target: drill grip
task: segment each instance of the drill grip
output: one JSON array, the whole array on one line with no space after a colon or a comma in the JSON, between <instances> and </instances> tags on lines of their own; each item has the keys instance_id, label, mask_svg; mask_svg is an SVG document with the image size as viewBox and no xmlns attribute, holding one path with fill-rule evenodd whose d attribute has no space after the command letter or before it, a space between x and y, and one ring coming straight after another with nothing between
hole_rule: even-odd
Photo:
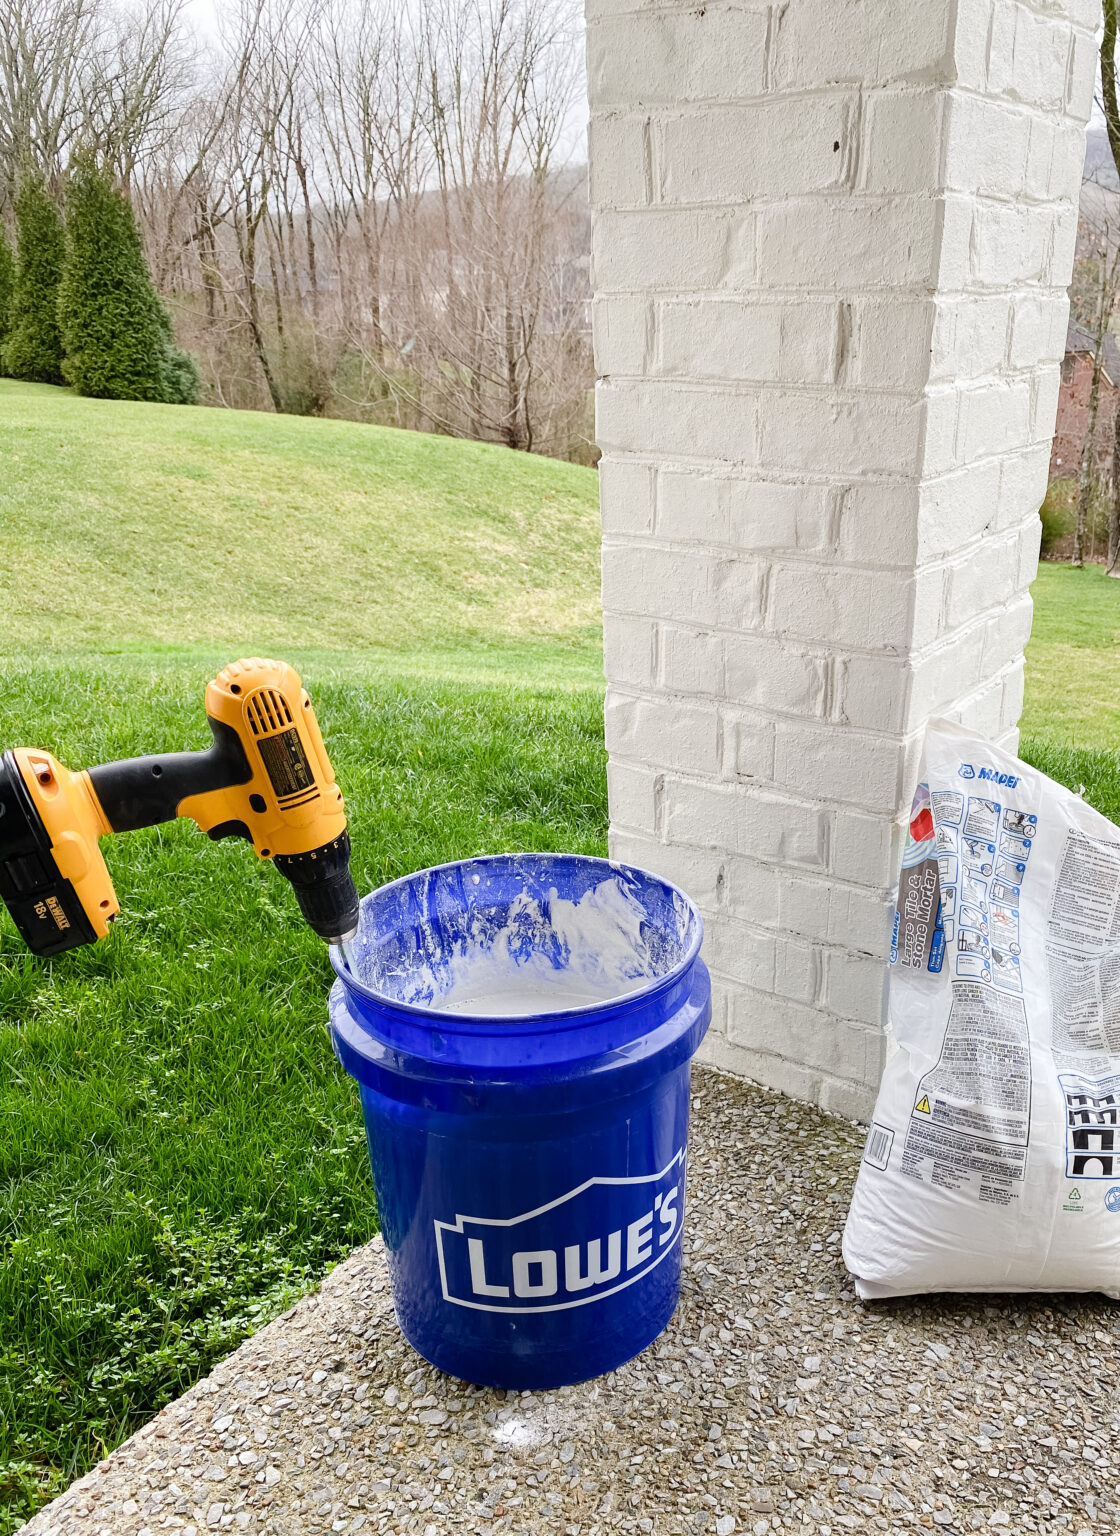
<instances>
[{"instance_id":1,"label":"drill grip","mask_svg":"<svg viewBox=\"0 0 1120 1536\"><path fill-rule=\"evenodd\" d=\"M107 763L86 771L110 828L115 832L135 830L171 820L179 814L178 807L185 798L249 782L253 772L239 736L231 726L207 716L215 740L211 748L201 751L158 754Z\"/></svg>"}]
</instances>

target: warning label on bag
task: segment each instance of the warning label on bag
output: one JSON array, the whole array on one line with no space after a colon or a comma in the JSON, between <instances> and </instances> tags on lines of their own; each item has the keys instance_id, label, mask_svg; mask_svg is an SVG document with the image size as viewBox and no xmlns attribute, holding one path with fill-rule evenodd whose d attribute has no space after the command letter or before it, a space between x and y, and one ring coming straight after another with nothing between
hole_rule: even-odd
<instances>
[{"instance_id":1,"label":"warning label on bag","mask_svg":"<svg viewBox=\"0 0 1120 1536\"><path fill-rule=\"evenodd\" d=\"M902 1171L910 1177L955 1189L977 1176L1005 1181L1023 1177L1029 1136L1031 1085L1030 1051L1024 1005L1020 999L1005 997L987 986L954 981L953 1000L941 1053L936 1066L922 1077L903 1152Z\"/></svg>"}]
</instances>

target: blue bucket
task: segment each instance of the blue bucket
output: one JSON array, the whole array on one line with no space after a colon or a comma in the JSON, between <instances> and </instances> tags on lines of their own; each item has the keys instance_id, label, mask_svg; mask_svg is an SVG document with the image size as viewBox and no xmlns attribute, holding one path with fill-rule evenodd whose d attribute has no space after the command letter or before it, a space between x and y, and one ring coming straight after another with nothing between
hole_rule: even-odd
<instances>
[{"instance_id":1,"label":"blue bucket","mask_svg":"<svg viewBox=\"0 0 1120 1536\"><path fill-rule=\"evenodd\" d=\"M638 869L584 856L526 854L473 859L416 873L364 897L351 972L337 949L329 1012L334 1046L343 1067L358 1080L397 1319L412 1347L439 1369L472 1383L514 1389L557 1387L613 1369L649 1345L668 1323L679 1297L690 1062L710 1022L710 981L699 955L703 925L689 899L673 885Z\"/></svg>"}]
</instances>

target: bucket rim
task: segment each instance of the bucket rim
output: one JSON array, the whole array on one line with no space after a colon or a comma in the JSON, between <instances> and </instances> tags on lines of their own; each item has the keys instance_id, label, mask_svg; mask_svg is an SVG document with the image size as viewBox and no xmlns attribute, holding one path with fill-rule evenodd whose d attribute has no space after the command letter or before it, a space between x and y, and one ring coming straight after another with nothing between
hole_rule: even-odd
<instances>
[{"instance_id":1,"label":"bucket rim","mask_svg":"<svg viewBox=\"0 0 1120 1536\"><path fill-rule=\"evenodd\" d=\"M587 865L597 865L608 871L632 872L648 880L654 880L685 902L693 920L693 936L683 956L673 967L634 990L577 1007L540 1013L503 1016L448 1010L405 1002L389 997L359 980L346 965L339 945L329 946L329 960L342 987L384 1010L399 1013L452 1033L465 1024L470 1032L491 1027L500 1022L503 1033L516 1032L518 1026L543 1023L550 1029L578 1026L608 1013L616 1013L643 1004L679 982L697 961L704 937L704 921L693 899L674 882L637 864L590 855L527 850L518 852L474 856L416 870L365 894L360 904L372 896L406 885L422 876L480 865L509 864L522 859L562 859Z\"/></svg>"}]
</instances>

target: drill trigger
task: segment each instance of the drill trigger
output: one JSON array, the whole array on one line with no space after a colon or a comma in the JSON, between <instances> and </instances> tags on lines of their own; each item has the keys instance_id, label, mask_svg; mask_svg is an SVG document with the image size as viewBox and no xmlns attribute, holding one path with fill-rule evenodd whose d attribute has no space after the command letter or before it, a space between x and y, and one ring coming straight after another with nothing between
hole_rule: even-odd
<instances>
[{"instance_id":1,"label":"drill trigger","mask_svg":"<svg viewBox=\"0 0 1120 1536\"><path fill-rule=\"evenodd\" d=\"M218 841L228 837L239 837L251 843L253 839L251 831L246 823L237 819L232 819L211 827L206 834L211 840Z\"/></svg>"}]
</instances>

